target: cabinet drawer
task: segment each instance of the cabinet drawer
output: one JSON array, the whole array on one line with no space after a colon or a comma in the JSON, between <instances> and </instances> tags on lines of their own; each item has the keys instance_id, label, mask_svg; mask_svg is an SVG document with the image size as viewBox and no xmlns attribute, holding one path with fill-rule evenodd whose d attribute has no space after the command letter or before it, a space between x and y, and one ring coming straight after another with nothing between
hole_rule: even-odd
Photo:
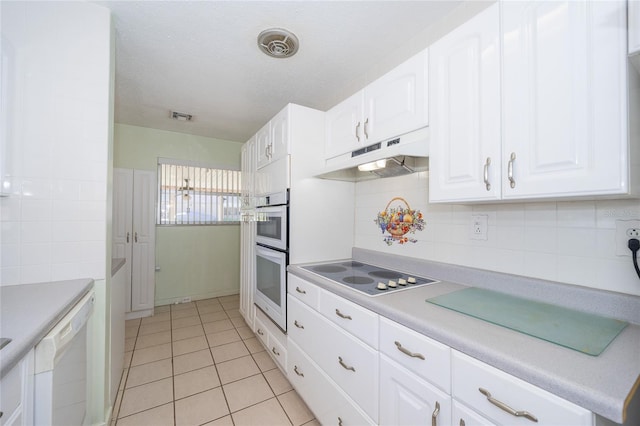
<instances>
[{"instance_id":1,"label":"cabinet drawer","mask_svg":"<svg viewBox=\"0 0 640 426\"><path fill-rule=\"evenodd\" d=\"M325 374L321 370L295 343L290 342L288 349L287 371L290 382L308 405L320 423L324 425L334 425L338 424L349 425L374 425L375 423Z\"/></svg>"},{"instance_id":2,"label":"cabinet drawer","mask_svg":"<svg viewBox=\"0 0 640 426\"><path fill-rule=\"evenodd\" d=\"M533 425L534 421L524 417L511 414L495 405L499 401L517 411L526 411L537 419L537 425L558 425L589 426L593 425L593 414L587 410L535 386L475 359L456 351L452 351L452 363L453 379L452 383L453 397L489 419L499 425ZM497 402L490 402L489 395Z\"/></svg>"},{"instance_id":3,"label":"cabinet drawer","mask_svg":"<svg viewBox=\"0 0 640 426\"><path fill-rule=\"evenodd\" d=\"M378 349L378 332L379 328L378 321L378 315L371 311L358 305L326 291L321 291L319 297L319 310L324 316L337 325L363 341L375 349Z\"/></svg>"},{"instance_id":4,"label":"cabinet drawer","mask_svg":"<svg viewBox=\"0 0 640 426\"><path fill-rule=\"evenodd\" d=\"M254 330L258 338L262 343L266 347L268 347L268 330L266 326L263 322L259 317L258 312L260 310L256 310L256 316L254 320Z\"/></svg>"},{"instance_id":5,"label":"cabinet drawer","mask_svg":"<svg viewBox=\"0 0 640 426\"><path fill-rule=\"evenodd\" d=\"M283 370L286 369L287 349L285 346L280 343L277 339L270 335L269 338L269 342L268 349L272 357L279 365Z\"/></svg>"},{"instance_id":6,"label":"cabinet drawer","mask_svg":"<svg viewBox=\"0 0 640 426\"><path fill-rule=\"evenodd\" d=\"M422 378L436 385L447 393L451 393L451 371L450 350L448 346L444 345L388 319L380 317L380 351Z\"/></svg>"},{"instance_id":7,"label":"cabinet drawer","mask_svg":"<svg viewBox=\"0 0 640 426\"><path fill-rule=\"evenodd\" d=\"M317 286L294 275L288 273L288 290L289 294L313 308L317 310L318 302L318 294L320 290Z\"/></svg>"}]
</instances>

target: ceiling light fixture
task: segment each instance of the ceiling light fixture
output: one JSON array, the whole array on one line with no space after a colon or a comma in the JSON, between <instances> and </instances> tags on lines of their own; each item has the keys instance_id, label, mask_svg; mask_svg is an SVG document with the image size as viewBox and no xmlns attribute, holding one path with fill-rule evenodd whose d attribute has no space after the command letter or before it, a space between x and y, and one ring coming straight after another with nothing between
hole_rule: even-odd
<instances>
[{"instance_id":1,"label":"ceiling light fixture","mask_svg":"<svg viewBox=\"0 0 640 426\"><path fill-rule=\"evenodd\" d=\"M172 111L171 114L171 118L176 120L179 121L191 121L193 120L193 116L189 114Z\"/></svg>"},{"instance_id":2,"label":"ceiling light fixture","mask_svg":"<svg viewBox=\"0 0 640 426\"><path fill-rule=\"evenodd\" d=\"M259 47L266 55L276 58L285 58L293 56L298 51L299 43L298 39L294 34L287 30L278 28L273 28L262 31L259 35L257 41Z\"/></svg>"}]
</instances>

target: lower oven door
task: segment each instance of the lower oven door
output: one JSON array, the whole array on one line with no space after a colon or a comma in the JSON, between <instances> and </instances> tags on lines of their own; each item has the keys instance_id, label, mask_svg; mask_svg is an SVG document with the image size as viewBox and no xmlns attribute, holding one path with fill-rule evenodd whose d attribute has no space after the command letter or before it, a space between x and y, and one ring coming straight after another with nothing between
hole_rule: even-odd
<instances>
[{"instance_id":1,"label":"lower oven door","mask_svg":"<svg viewBox=\"0 0 640 426\"><path fill-rule=\"evenodd\" d=\"M286 293L287 289L286 282L287 254L288 253L256 244L255 283L254 302L265 314L271 318L273 322L286 332Z\"/></svg>"}]
</instances>

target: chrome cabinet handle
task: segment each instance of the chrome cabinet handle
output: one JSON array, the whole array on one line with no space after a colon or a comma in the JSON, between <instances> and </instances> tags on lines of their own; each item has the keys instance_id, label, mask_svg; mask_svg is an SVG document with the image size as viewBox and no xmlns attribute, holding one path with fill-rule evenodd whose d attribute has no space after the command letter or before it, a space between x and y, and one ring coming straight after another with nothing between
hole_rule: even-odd
<instances>
[{"instance_id":1,"label":"chrome cabinet handle","mask_svg":"<svg viewBox=\"0 0 640 426\"><path fill-rule=\"evenodd\" d=\"M138 235L136 231L134 234L134 240L137 244L138 240Z\"/></svg>"},{"instance_id":2,"label":"chrome cabinet handle","mask_svg":"<svg viewBox=\"0 0 640 426\"><path fill-rule=\"evenodd\" d=\"M358 122L355 128L355 135L357 139L358 142L360 142L359 129L362 123Z\"/></svg>"},{"instance_id":3,"label":"chrome cabinet handle","mask_svg":"<svg viewBox=\"0 0 640 426\"><path fill-rule=\"evenodd\" d=\"M274 347L272 347L272 351L276 356L280 356L280 354L277 350L276 352L276 348Z\"/></svg>"},{"instance_id":4,"label":"chrome cabinet handle","mask_svg":"<svg viewBox=\"0 0 640 426\"><path fill-rule=\"evenodd\" d=\"M344 319L352 320L352 317L348 315L342 314L336 307L335 313L336 311L336 315Z\"/></svg>"},{"instance_id":5,"label":"chrome cabinet handle","mask_svg":"<svg viewBox=\"0 0 640 426\"><path fill-rule=\"evenodd\" d=\"M304 374L299 371L297 365L295 365L294 368L294 372L299 376L304 377Z\"/></svg>"},{"instance_id":6,"label":"chrome cabinet handle","mask_svg":"<svg viewBox=\"0 0 640 426\"><path fill-rule=\"evenodd\" d=\"M338 419L338 426L342 426L343 424L343 422L341 418L339 416Z\"/></svg>"},{"instance_id":7,"label":"chrome cabinet handle","mask_svg":"<svg viewBox=\"0 0 640 426\"><path fill-rule=\"evenodd\" d=\"M298 323L297 320L294 320L294 324L297 328L304 329L304 326Z\"/></svg>"},{"instance_id":8,"label":"chrome cabinet handle","mask_svg":"<svg viewBox=\"0 0 640 426\"><path fill-rule=\"evenodd\" d=\"M523 417L529 420L534 422L538 422L538 420L535 416L528 412L523 410L517 411L513 409L506 404L492 397L491 393L487 390L483 388L478 388L479 392L486 396L487 400L492 404L506 412L516 417Z\"/></svg>"},{"instance_id":9,"label":"chrome cabinet handle","mask_svg":"<svg viewBox=\"0 0 640 426\"><path fill-rule=\"evenodd\" d=\"M459 426L466 426L466 424L464 420L464 419L461 418L459 424Z\"/></svg>"},{"instance_id":10,"label":"chrome cabinet handle","mask_svg":"<svg viewBox=\"0 0 640 426\"><path fill-rule=\"evenodd\" d=\"M347 370L353 371L354 372L356 371L354 367L346 365L341 357L338 357L339 364L344 368Z\"/></svg>"},{"instance_id":11,"label":"chrome cabinet handle","mask_svg":"<svg viewBox=\"0 0 640 426\"><path fill-rule=\"evenodd\" d=\"M408 356L421 359L421 360L425 360L425 357L421 354L412 352L403 347L402 346L398 341L394 341L395 345L396 345L397 349Z\"/></svg>"},{"instance_id":12,"label":"chrome cabinet handle","mask_svg":"<svg viewBox=\"0 0 640 426\"><path fill-rule=\"evenodd\" d=\"M440 406L439 402L436 401L435 404L435 408L432 414L432 426L437 426L437 417L439 414L440 410Z\"/></svg>"},{"instance_id":13,"label":"chrome cabinet handle","mask_svg":"<svg viewBox=\"0 0 640 426\"><path fill-rule=\"evenodd\" d=\"M369 119L367 118L364 123L364 131L365 139L367 139L369 138L368 131L367 132L368 128Z\"/></svg>"},{"instance_id":14,"label":"chrome cabinet handle","mask_svg":"<svg viewBox=\"0 0 640 426\"><path fill-rule=\"evenodd\" d=\"M126 237L126 242L129 243L130 241L130 232L127 232Z\"/></svg>"},{"instance_id":15,"label":"chrome cabinet handle","mask_svg":"<svg viewBox=\"0 0 640 426\"><path fill-rule=\"evenodd\" d=\"M491 158L487 157L484 167L483 177L485 186L487 191L490 191L491 187L491 185L489 181L489 174L488 176L489 167L491 163Z\"/></svg>"},{"instance_id":16,"label":"chrome cabinet handle","mask_svg":"<svg viewBox=\"0 0 640 426\"><path fill-rule=\"evenodd\" d=\"M260 336L261 334L261 336L265 334L263 332L261 329L257 329L256 333L257 332Z\"/></svg>"},{"instance_id":17,"label":"chrome cabinet handle","mask_svg":"<svg viewBox=\"0 0 640 426\"><path fill-rule=\"evenodd\" d=\"M515 188L515 184L516 185L514 176L513 171L513 165L516 159L516 155L513 151L510 156L510 159L508 163L508 179L510 183L510 188Z\"/></svg>"},{"instance_id":18,"label":"chrome cabinet handle","mask_svg":"<svg viewBox=\"0 0 640 426\"><path fill-rule=\"evenodd\" d=\"M302 290L298 287L296 287L296 291L299 293L304 294L306 294L306 291L304 290Z\"/></svg>"}]
</instances>

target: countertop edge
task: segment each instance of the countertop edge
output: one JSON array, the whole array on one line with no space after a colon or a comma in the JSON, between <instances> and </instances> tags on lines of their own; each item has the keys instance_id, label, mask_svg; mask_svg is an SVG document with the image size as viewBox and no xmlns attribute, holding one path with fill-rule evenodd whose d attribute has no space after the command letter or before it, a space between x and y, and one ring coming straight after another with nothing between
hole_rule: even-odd
<instances>
[{"instance_id":1,"label":"countertop edge","mask_svg":"<svg viewBox=\"0 0 640 426\"><path fill-rule=\"evenodd\" d=\"M46 336L49 332L73 307L79 301L93 288L94 283L93 279L88 278L86 279L70 280L46 283L26 284L14 286L6 286L0 287L0 291L5 290L9 287L19 287L26 291L29 286L45 285L50 286L76 284L73 287L78 289L64 304L55 309L43 319L37 328L27 331L24 335L19 338L13 338L12 342L0 351L0 378L10 371L20 360Z\"/></svg>"}]
</instances>

